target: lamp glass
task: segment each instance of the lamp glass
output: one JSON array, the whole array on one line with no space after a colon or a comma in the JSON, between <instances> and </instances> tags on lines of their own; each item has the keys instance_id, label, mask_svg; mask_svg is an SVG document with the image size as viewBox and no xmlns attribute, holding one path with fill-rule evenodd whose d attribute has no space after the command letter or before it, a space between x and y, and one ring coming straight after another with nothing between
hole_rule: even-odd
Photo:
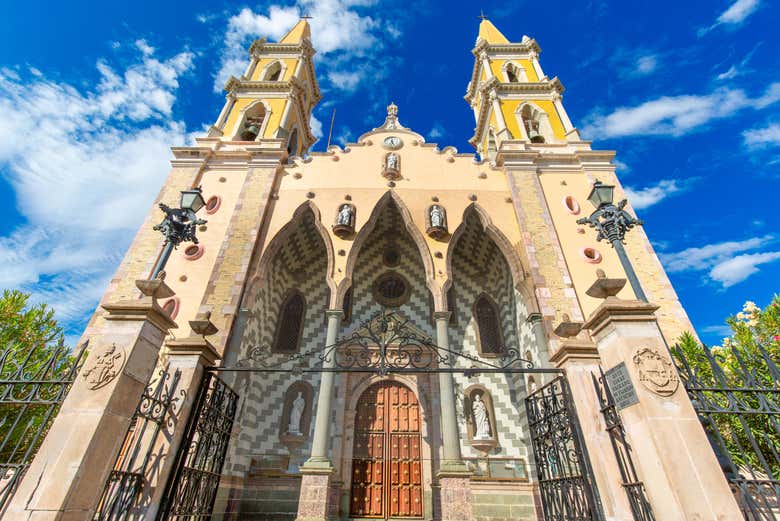
<instances>
[{"instance_id":1,"label":"lamp glass","mask_svg":"<svg viewBox=\"0 0 780 521\"><path fill-rule=\"evenodd\" d=\"M181 208L191 210L197 213L205 204L204 200L199 189L195 189L193 190L185 190L181 192Z\"/></svg>"},{"instance_id":2,"label":"lamp glass","mask_svg":"<svg viewBox=\"0 0 780 521\"><path fill-rule=\"evenodd\" d=\"M605 204L612 204L614 197L614 185L606 185L596 181L588 198L592 205L597 208Z\"/></svg>"}]
</instances>

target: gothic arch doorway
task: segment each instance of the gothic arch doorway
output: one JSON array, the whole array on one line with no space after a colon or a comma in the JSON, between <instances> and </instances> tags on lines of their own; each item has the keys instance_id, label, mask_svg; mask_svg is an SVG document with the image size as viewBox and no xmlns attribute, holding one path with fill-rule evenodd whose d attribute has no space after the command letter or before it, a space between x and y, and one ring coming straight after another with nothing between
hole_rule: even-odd
<instances>
[{"instance_id":1,"label":"gothic arch doorway","mask_svg":"<svg viewBox=\"0 0 780 521\"><path fill-rule=\"evenodd\" d=\"M419 403L414 392L404 385L395 381L381 381L372 385L363 392L356 406L350 502L350 517L391 518L421 518L423 513L421 434L421 416Z\"/></svg>"}]
</instances>

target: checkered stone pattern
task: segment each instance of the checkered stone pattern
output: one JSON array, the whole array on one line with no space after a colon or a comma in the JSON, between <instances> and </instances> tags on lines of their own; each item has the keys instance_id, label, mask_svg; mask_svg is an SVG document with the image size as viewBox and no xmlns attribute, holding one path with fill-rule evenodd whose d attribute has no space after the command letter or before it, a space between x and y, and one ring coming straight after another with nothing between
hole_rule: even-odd
<instances>
[{"instance_id":1,"label":"checkered stone pattern","mask_svg":"<svg viewBox=\"0 0 780 521\"><path fill-rule=\"evenodd\" d=\"M502 338L505 347L518 348L521 353L531 352L532 357L536 351L535 338L530 325L525 322L528 312L520 295L514 288L510 269L502 253L484 231L477 217L472 213L466 220L466 228L454 248L452 261L453 273L453 289L455 296L455 322L450 328L450 343L452 348L474 357L480 357L473 308L478 296L483 293L489 295L498 307ZM489 390L492 399L499 445L492 454L504 457L519 457L528 461L529 442L524 401L526 391L523 377L519 374L483 374L471 377L455 373L459 427L462 440L462 449L464 457L474 457L481 455L471 447L467 438L467 420L471 415L471 411L464 411L465 390L472 385L481 384ZM470 362L461 359L457 365L470 366ZM488 362L496 360L489 358L483 358Z\"/></svg>"},{"instance_id":2,"label":"checkered stone pattern","mask_svg":"<svg viewBox=\"0 0 780 521\"><path fill-rule=\"evenodd\" d=\"M277 237L281 244L270 263L255 301L249 305L250 312L241 345L241 352L237 358L245 358L253 346L264 346L267 357L264 362L271 364L284 361L288 354L271 354L270 348L273 344L282 304L287 294L294 289L302 292L306 303L303 331L298 351L309 351L324 346L326 334L326 321L325 312L328 306L329 289L326 283L327 255L324 243L315 227L312 214L308 213L286 235ZM308 382L315 390L312 407L316 405L319 377L318 373L305 373L299 376L286 373L227 373L224 378L240 395L237 436L229 451L227 468L230 475L247 475L253 459L260 460L289 455L291 464L299 465L309 456L314 422L310 421L310 431L306 441L291 452L279 439L285 393L291 384L301 380ZM317 360L315 354L310 362L314 364Z\"/></svg>"}]
</instances>

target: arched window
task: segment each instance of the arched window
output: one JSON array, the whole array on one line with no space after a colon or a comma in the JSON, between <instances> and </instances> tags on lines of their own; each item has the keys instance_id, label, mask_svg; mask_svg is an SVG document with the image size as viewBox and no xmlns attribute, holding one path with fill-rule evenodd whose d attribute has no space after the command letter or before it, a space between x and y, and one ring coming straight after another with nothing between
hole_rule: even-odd
<instances>
[{"instance_id":1,"label":"arched window","mask_svg":"<svg viewBox=\"0 0 780 521\"><path fill-rule=\"evenodd\" d=\"M282 305L278 320L276 339L274 343L274 352L290 353L298 351L305 313L305 302L303 297L300 292L294 291L288 295Z\"/></svg>"},{"instance_id":2,"label":"arched window","mask_svg":"<svg viewBox=\"0 0 780 521\"><path fill-rule=\"evenodd\" d=\"M291 133L288 142L287 151L289 156L296 155L298 154L298 132L296 127Z\"/></svg>"},{"instance_id":3,"label":"arched window","mask_svg":"<svg viewBox=\"0 0 780 521\"><path fill-rule=\"evenodd\" d=\"M343 305L343 312L342 323L346 324L350 323L352 318L353 296L353 289L351 286L346 292L344 296Z\"/></svg>"},{"instance_id":4,"label":"arched window","mask_svg":"<svg viewBox=\"0 0 780 521\"><path fill-rule=\"evenodd\" d=\"M501 338L500 325L497 308L493 301L486 295L482 294L478 298L474 305L474 313L478 335L478 343L480 354L495 355L503 352L503 343Z\"/></svg>"},{"instance_id":5,"label":"arched window","mask_svg":"<svg viewBox=\"0 0 780 521\"><path fill-rule=\"evenodd\" d=\"M261 103L256 103L245 112L243 122L239 127L237 133L237 138L242 141L255 141L260 133L266 116L266 111L265 106Z\"/></svg>"},{"instance_id":6,"label":"arched window","mask_svg":"<svg viewBox=\"0 0 780 521\"><path fill-rule=\"evenodd\" d=\"M282 70L281 64L277 61L272 64L266 69L265 74L264 81L279 81Z\"/></svg>"},{"instance_id":7,"label":"arched window","mask_svg":"<svg viewBox=\"0 0 780 521\"><path fill-rule=\"evenodd\" d=\"M519 81L514 64L513 66L511 63L507 68L507 77L509 82L514 83L520 82Z\"/></svg>"},{"instance_id":8,"label":"arched window","mask_svg":"<svg viewBox=\"0 0 780 521\"><path fill-rule=\"evenodd\" d=\"M541 115L538 111L533 109L530 105L526 105L522 110L521 115L524 126L529 139L533 143L545 143L545 139L542 134L541 121Z\"/></svg>"}]
</instances>

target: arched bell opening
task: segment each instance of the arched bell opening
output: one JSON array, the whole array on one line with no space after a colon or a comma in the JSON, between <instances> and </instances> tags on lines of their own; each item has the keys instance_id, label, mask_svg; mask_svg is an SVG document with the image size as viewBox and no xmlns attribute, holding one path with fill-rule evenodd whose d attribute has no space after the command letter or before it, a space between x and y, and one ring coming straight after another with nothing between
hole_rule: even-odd
<instances>
[{"instance_id":1,"label":"arched bell opening","mask_svg":"<svg viewBox=\"0 0 780 521\"><path fill-rule=\"evenodd\" d=\"M263 133L267 119L268 113L268 109L262 101L257 101L248 107L243 113L240 121L236 128L236 131L233 139L240 141L256 141Z\"/></svg>"}]
</instances>

